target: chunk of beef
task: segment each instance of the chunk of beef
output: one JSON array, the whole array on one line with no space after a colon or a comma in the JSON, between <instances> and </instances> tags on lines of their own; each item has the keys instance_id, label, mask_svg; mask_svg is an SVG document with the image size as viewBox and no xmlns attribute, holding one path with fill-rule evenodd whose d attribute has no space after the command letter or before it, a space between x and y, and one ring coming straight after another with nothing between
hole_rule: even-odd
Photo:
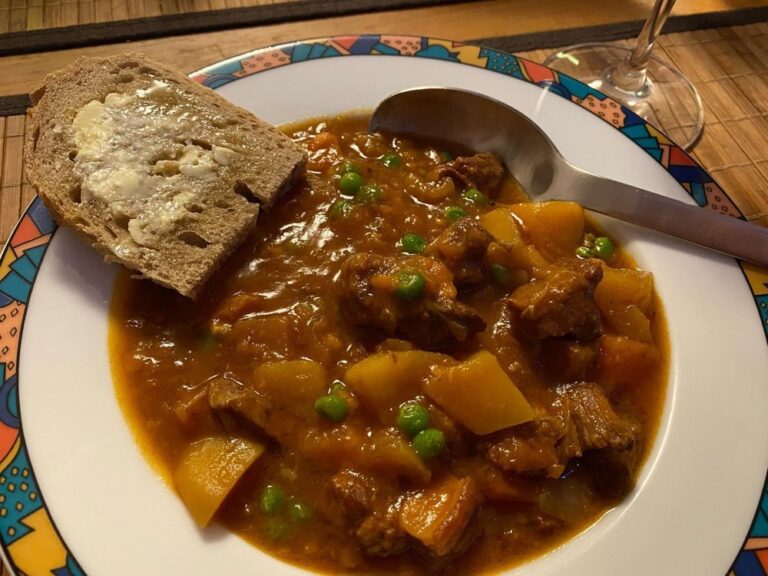
<instances>
[{"instance_id":1,"label":"chunk of beef","mask_svg":"<svg viewBox=\"0 0 768 576\"><path fill-rule=\"evenodd\" d=\"M570 382L582 381L595 377L600 348L598 340L582 343L567 339L549 339L542 342L543 362L550 376L557 382L565 383Z\"/></svg>"},{"instance_id":2,"label":"chunk of beef","mask_svg":"<svg viewBox=\"0 0 768 576\"><path fill-rule=\"evenodd\" d=\"M549 477L559 477L571 458L579 457L588 451L608 448L621 451L632 449L636 444L639 431L637 424L618 415L600 387L593 383L581 382L557 387L557 397L541 416L533 421L513 428L485 445L485 451L490 461L503 470L524 474L543 474Z\"/></svg>"},{"instance_id":3,"label":"chunk of beef","mask_svg":"<svg viewBox=\"0 0 768 576\"><path fill-rule=\"evenodd\" d=\"M398 521L402 499L402 489L399 482L373 475L363 473L350 468L341 471L332 477L328 486L331 497L340 505L348 520L352 522L358 539L368 554L379 556L386 556L402 553L412 545L412 541L399 525Z\"/></svg>"},{"instance_id":4,"label":"chunk of beef","mask_svg":"<svg viewBox=\"0 0 768 576\"><path fill-rule=\"evenodd\" d=\"M235 416L265 431L269 428L270 414L270 407L267 399L256 391L245 387L243 384L227 378L217 378L209 382L207 397L211 409L215 414Z\"/></svg>"},{"instance_id":5,"label":"chunk of beef","mask_svg":"<svg viewBox=\"0 0 768 576\"><path fill-rule=\"evenodd\" d=\"M334 501L340 505L348 521L352 523L356 536L367 553L376 556L388 556L402 553L413 545L413 541L399 525L399 515L403 498L401 485L398 481L371 474L362 473L354 469L350 468L341 471L332 477L328 486L329 492Z\"/></svg>"},{"instance_id":6,"label":"chunk of beef","mask_svg":"<svg viewBox=\"0 0 768 576\"><path fill-rule=\"evenodd\" d=\"M453 223L437 238L430 244L425 254L436 258L443 262L453 274L455 283L459 286L473 285L481 282L485 279L484 264L486 252L493 238L477 220L469 217L464 217Z\"/></svg>"},{"instance_id":7,"label":"chunk of beef","mask_svg":"<svg viewBox=\"0 0 768 576\"><path fill-rule=\"evenodd\" d=\"M338 473L331 478L329 485L330 493L339 503L346 514L352 518L360 518L371 511L378 491L375 479L370 476L348 469Z\"/></svg>"},{"instance_id":8,"label":"chunk of beef","mask_svg":"<svg viewBox=\"0 0 768 576\"><path fill-rule=\"evenodd\" d=\"M593 259L589 260L569 259L552 266L545 270L541 276L515 290L508 300L509 304L519 315L520 322L525 334L531 339L540 340L549 337L572 337L582 341L592 341L602 334L601 316L594 299L594 290L602 278L602 267L599 261Z\"/></svg>"},{"instance_id":9,"label":"chunk of beef","mask_svg":"<svg viewBox=\"0 0 768 576\"><path fill-rule=\"evenodd\" d=\"M331 493L351 519L356 523L355 534L367 553L376 556L387 556L401 553L409 549L414 549L434 558L445 558L461 553L470 543L478 533L469 529L472 520L475 516L482 499L481 492L473 479L449 476L423 490L403 494L397 485L381 484L379 479L347 469L333 477L330 484Z\"/></svg>"},{"instance_id":10,"label":"chunk of beef","mask_svg":"<svg viewBox=\"0 0 768 576\"><path fill-rule=\"evenodd\" d=\"M585 468L595 491L605 500L618 503L634 488L633 472L637 467L640 454L640 450L614 450L608 449L588 452L584 456Z\"/></svg>"},{"instance_id":11,"label":"chunk of beef","mask_svg":"<svg viewBox=\"0 0 768 576\"><path fill-rule=\"evenodd\" d=\"M538 503L543 479L527 476L505 473L496 467L487 462L476 466L474 475L480 486L483 494L487 499L514 502Z\"/></svg>"},{"instance_id":12,"label":"chunk of beef","mask_svg":"<svg viewBox=\"0 0 768 576\"><path fill-rule=\"evenodd\" d=\"M443 557L460 553L472 541L464 537L469 525L476 513L481 502L481 494L473 478L459 478L448 476L436 485L425 490L407 496L403 499L399 515L399 527L417 540L431 553L439 557Z\"/></svg>"},{"instance_id":13,"label":"chunk of beef","mask_svg":"<svg viewBox=\"0 0 768 576\"><path fill-rule=\"evenodd\" d=\"M291 442L304 428L303 422L275 407L268 398L253 388L230 379L224 378L218 378L211 381L208 385L208 402L212 411L222 422L227 428L242 427L255 430L279 442Z\"/></svg>"},{"instance_id":14,"label":"chunk of beef","mask_svg":"<svg viewBox=\"0 0 768 576\"><path fill-rule=\"evenodd\" d=\"M638 432L638 425L621 417L613 409L609 400L605 395L601 387L593 383L576 383L559 387L559 392L567 399L570 410L570 414L582 451L607 448L622 450L634 447Z\"/></svg>"},{"instance_id":15,"label":"chunk of beef","mask_svg":"<svg viewBox=\"0 0 768 576\"><path fill-rule=\"evenodd\" d=\"M495 195L503 180L505 170L503 165L492 153L480 153L473 156L459 157L440 168L440 176L447 176L455 180L461 187L466 188L474 187L489 196Z\"/></svg>"},{"instance_id":16,"label":"chunk of beef","mask_svg":"<svg viewBox=\"0 0 768 576\"><path fill-rule=\"evenodd\" d=\"M390 257L367 253L351 255L342 265L339 281L342 313L349 323L357 326L376 329L387 336L405 339L422 348L435 349L464 341L485 328L485 323L475 310L457 301L451 273L437 260L420 256L411 256L406 258ZM412 300L405 300L396 296L397 278L402 271L419 271L426 281L423 297Z\"/></svg>"},{"instance_id":17,"label":"chunk of beef","mask_svg":"<svg viewBox=\"0 0 768 576\"><path fill-rule=\"evenodd\" d=\"M363 521L356 530L356 535L368 554L376 556L386 556L399 554L405 551L411 546L412 542L399 523L400 507L400 499L383 504L378 507L367 517Z\"/></svg>"},{"instance_id":18,"label":"chunk of beef","mask_svg":"<svg viewBox=\"0 0 768 576\"><path fill-rule=\"evenodd\" d=\"M495 440L485 445L486 453L490 461L504 471L522 474L543 474L548 477L559 477L565 468L559 449L559 443L566 436L569 416L566 404L562 399L558 398L544 411L539 408L539 416L530 422L515 427L503 433Z\"/></svg>"}]
</instances>

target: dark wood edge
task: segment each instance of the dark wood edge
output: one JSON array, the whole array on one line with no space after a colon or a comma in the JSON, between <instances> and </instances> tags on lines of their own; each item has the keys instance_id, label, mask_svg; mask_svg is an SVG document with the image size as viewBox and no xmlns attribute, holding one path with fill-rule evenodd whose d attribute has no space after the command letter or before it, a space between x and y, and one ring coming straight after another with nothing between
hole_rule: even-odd
<instances>
[{"instance_id":1,"label":"dark wood edge","mask_svg":"<svg viewBox=\"0 0 768 576\"><path fill-rule=\"evenodd\" d=\"M643 24L642 20L629 22L508 36L476 39L469 42L511 52L520 52L529 50L551 48L578 43L608 41L632 37L638 34ZM664 33L669 33L748 24L768 20L768 6L702 14L681 16L671 16L664 28ZM23 115L31 103L28 95L0 96L0 116ZM412 6L445 3L445 0L376 0L375 4L380 7L386 4L391 6L395 4ZM338 10L344 5L352 4L359 6L373 3L368 0L334 0L324 3ZM292 6L297 7L315 3L315 0L301 1L280 6ZM214 16L220 12L239 12L253 9L246 8L207 13ZM131 23L109 23L105 25L129 25L140 26L142 21ZM151 20L178 18L175 16L152 18ZM174 33L166 28L161 35L166 36ZM56 29L49 32L61 32L69 29ZM109 44L117 40L113 37L109 37ZM254 9L259 10L270 6L261 6ZM187 15L179 15L179 20ZM0 39L6 40L4 36L0 35ZM45 30L35 33L44 34Z\"/></svg>"}]
</instances>

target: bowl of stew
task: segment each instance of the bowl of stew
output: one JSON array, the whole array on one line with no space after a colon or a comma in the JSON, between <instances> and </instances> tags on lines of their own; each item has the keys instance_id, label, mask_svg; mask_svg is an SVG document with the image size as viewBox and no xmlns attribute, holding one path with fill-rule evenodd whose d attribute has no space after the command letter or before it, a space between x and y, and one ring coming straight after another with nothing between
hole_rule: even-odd
<instances>
[{"instance_id":1,"label":"bowl of stew","mask_svg":"<svg viewBox=\"0 0 768 576\"><path fill-rule=\"evenodd\" d=\"M598 93L510 55L439 41L398 37L350 37L292 44L243 55L194 74L197 79L285 130L309 155L307 177L260 219L258 228L194 303L100 262L63 229L49 238L25 320L19 363L19 400L29 472L45 505L38 509L66 566L87 573L143 573L556 574L725 574L750 527L766 469L766 344L747 281L735 262L608 219L594 217L572 202L533 203L493 155L453 144L367 133L365 109L397 89L426 84L471 88L507 102L534 118L568 159L596 173L683 199L688 193L672 176L680 152L659 133ZM716 184L697 174L711 201L734 210ZM374 79L365 85L344 88L343 78L360 73ZM25 558L6 542L7 557L22 563Z\"/></svg>"}]
</instances>

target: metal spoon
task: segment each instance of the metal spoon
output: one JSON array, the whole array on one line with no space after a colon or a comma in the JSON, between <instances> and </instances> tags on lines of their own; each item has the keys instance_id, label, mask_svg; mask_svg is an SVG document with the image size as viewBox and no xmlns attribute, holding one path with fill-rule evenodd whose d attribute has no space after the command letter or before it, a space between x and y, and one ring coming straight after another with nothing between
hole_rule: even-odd
<instances>
[{"instance_id":1,"label":"metal spoon","mask_svg":"<svg viewBox=\"0 0 768 576\"><path fill-rule=\"evenodd\" d=\"M464 145L476 150L493 152L504 160L509 170L534 200L567 200L577 202L587 209L654 230L751 262L768 267L768 229L734 218L727 217L629 185L591 174L568 163L545 134L526 116L505 104L489 97L469 91L450 88L427 87L410 89L393 94L381 102L374 111L369 124L369 130L435 138Z\"/></svg>"}]
</instances>

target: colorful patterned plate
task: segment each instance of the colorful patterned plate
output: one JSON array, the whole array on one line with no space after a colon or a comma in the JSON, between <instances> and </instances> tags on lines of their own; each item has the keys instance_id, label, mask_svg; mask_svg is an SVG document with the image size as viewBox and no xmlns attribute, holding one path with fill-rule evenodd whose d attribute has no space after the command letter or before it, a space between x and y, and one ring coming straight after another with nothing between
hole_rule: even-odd
<instances>
[{"instance_id":1,"label":"colorful patterned plate","mask_svg":"<svg viewBox=\"0 0 768 576\"><path fill-rule=\"evenodd\" d=\"M303 571L275 560L221 529L196 530L177 498L143 459L122 417L111 386L107 345L107 311L115 271L65 229L57 231L45 207L36 199L17 226L0 260L0 540L6 561L16 574L103 574L112 576L143 574L297 574ZM511 573L634 576L691 574L748 576L768 574L768 496L763 485L768 464L768 357L765 338L768 327L768 273L602 217L600 223L630 249L643 267L652 271L668 316L672 348L670 385L660 434L633 495L579 537ZM476 90L505 101L535 119L569 160L585 169L736 217L742 215L711 177L665 136L615 102L584 85L541 66L498 51L442 40L396 36L350 36L293 43L248 53L201 70L193 78L274 123L371 106L393 91L419 85L446 85Z\"/></svg>"}]
</instances>

